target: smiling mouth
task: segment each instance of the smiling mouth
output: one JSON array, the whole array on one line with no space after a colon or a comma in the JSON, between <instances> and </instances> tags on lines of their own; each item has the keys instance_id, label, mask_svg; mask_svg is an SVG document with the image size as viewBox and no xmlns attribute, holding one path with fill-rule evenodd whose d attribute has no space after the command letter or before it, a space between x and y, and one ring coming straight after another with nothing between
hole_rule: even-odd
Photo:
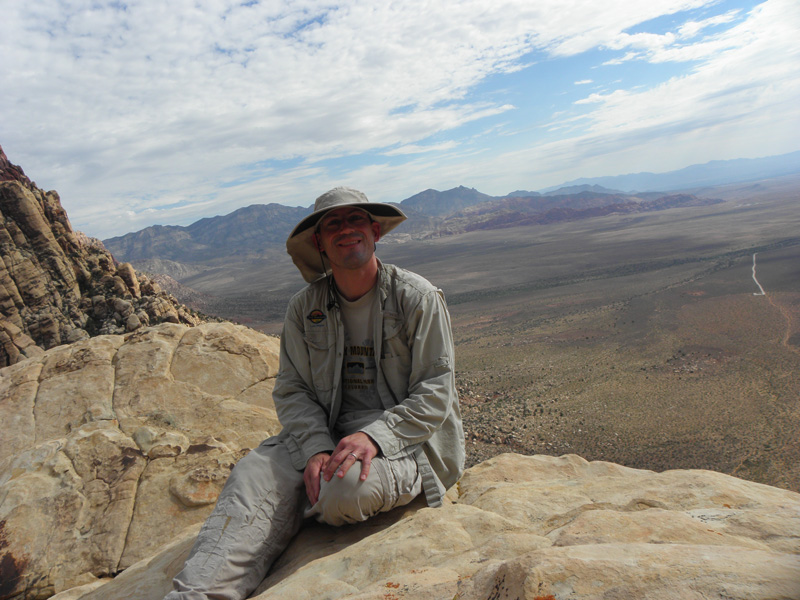
<instances>
[{"instance_id":1,"label":"smiling mouth","mask_svg":"<svg viewBox=\"0 0 800 600\"><path fill-rule=\"evenodd\" d=\"M362 241L359 239L346 239L348 240L344 240L337 242L337 245L341 247L350 247L358 244Z\"/></svg>"}]
</instances>

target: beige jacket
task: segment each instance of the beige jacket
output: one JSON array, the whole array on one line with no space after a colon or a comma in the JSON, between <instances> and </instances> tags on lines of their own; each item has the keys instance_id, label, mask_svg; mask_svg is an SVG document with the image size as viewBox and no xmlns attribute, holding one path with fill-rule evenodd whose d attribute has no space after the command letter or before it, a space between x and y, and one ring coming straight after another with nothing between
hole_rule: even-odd
<instances>
[{"instance_id":1,"label":"beige jacket","mask_svg":"<svg viewBox=\"0 0 800 600\"><path fill-rule=\"evenodd\" d=\"M377 420L362 428L377 444L385 457L416 455L427 501L430 506L440 505L445 490L456 483L463 471L465 454L463 429L455 384L453 343L448 310L442 293L422 277L394 266L380 264L377 302L381 303L374 329L384 333L376 342L375 355L379 357L377 385L384 412ZM341 406L341 385L344 344L343 328L338 307L328 308L327 282L323 279L309 285L290 300L282 335L280 368L273 394L275 406L284 430L273 441L287 444L295 469L303 470L309 458L320 452L332 452L336 445L332 434Z\"/></svg>"}]
</instances>

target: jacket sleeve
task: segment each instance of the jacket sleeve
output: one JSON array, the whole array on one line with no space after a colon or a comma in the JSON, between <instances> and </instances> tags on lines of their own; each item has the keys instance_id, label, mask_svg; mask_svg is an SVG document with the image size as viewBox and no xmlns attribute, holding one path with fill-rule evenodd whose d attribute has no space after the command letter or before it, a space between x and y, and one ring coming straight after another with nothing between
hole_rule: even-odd
<instances>
[{"instance_id":1,"label":"jacket sleeve","mask_svg":"<svg viewBox=\"0 0 800 600\"><path fill-rule=\"evenodd\" d=\"M281 436L285 438L294 469L303 470L308 460L314 455L321 452L332 452L335 447L327 425L328 417L327 411L318 400L313 385L310 369L309 350L304 338L304 330L295 303L290 303L285 320L280 346L280 365L273 393L273 398L277 414L283 428Z\"/></svg>"},{"instance_id":2,"label":"jacket sleeve","mask_svg":"<svg viewBox=\"0 0 800 600\"><path fill-rule=\"evenodd\" d=\"M407 447L425 442L441 427L457 403L457 395L455 386L453 342L448 310L440 291L436 290L425 294L414 309L406 315L405 327L410 358L407 392L407 396L395 406L385 411L380 418L362 429L376 442L385 456L391 456L402 451ZM387 380L398 374L392 366L387 364L381 367Z\"/></svg>"}]
</instances>

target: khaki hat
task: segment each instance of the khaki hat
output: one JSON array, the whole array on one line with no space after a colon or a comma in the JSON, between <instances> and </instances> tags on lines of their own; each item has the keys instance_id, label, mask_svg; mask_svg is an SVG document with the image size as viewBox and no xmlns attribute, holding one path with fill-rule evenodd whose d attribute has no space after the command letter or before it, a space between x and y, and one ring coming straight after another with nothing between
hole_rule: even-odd
<instances>
[{"instance_id":1,"label":"khaki hat","mask_svg":"<svg viewBox=\"0 0 800 600\"><path fill-rule=\"evenodd\" d=\"M375 221L380 223L382 237L395 228L407 218L400 209L390 204L370 202L362 192L348 187L337 187L316 198L313 212L298 223L289 236L286 243L288 253L306 281L310 283L325 275L327 271L323 269L320 253L314 246L312 238L317 224L326 213L336 208L355 206L369 213Z\"/></svg>"}]
</instances>

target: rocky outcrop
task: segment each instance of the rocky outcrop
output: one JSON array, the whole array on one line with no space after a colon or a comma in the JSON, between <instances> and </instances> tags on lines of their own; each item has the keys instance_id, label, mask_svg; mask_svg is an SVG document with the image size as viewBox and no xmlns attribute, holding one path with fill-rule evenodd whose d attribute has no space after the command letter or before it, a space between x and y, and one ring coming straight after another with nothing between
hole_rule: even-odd
<instances>
[{"instance_id":1,"label":"rocky outcrop","mask_svg":"<svg viewBox=\"0 0 800 600\"><path fill-rule=\"evenodd\" d=\"M800 495L708 471L668 471L661 474L602 462L588 462L576 456L524 456L506 454L469 469L443 508L424 508L419 501L356 526L337 529L312 523L302 530L251 598L262 600L484 600L488 599L547 600L663 600L747 598L753 600L796 600L800 595ZM54 600L160 600L170 588L170 578L181 566L198 531L195 525L159 552L104 585L100 582L56 596Z\"/></svg>"},{"instance_id":2,"label":"rocky outcrop","mask_svg":"<svg viewBox=\"0 0 800 600\"><path fill-rule=\"evenodd\" d=\"M41 350L103 334L115 334L133 331L143 326L165 322L196 324L203 321L145 276L135 272L129 263L117 264L101 242L73 230L56 192L44 192L25 176L21 168L11 164L0 147L0 283L0 367L12 364L27 357L41 355Z\"/></svg>"},{"instance_id":3,"label":"rocky outcrop","mask_svg":"<svg viewBox=\"0 0 800 600\"><path fill-rule=\"evenodd\" d=\"M203 324L193 328L177 324L164 324L129 334L100 336L59 347L0 370L0 420L4 427L0 455L0 598L41 598L112 575L149 556L188 526L205 520L235 461L279 428L270 396L277 368L278 340L241 326L222 324Z\"/></svg>"}]
</instances>

